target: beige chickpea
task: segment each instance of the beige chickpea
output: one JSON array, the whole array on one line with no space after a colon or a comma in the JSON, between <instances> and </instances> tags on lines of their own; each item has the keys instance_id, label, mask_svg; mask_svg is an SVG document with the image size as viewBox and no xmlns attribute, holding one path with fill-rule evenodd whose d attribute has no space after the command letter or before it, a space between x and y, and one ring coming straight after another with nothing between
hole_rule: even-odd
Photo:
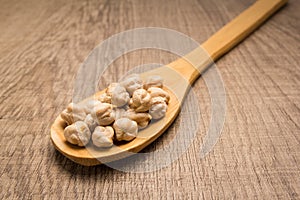
<instances>
[{"instance_id":1,"label":"beige chickpea","mask_svg":"<svg viewBox=\"0 0 300 200\"><path fill-rule=\"evenodd\" d=\"M165 116L167 109L168 106L167 105L165 101L165 98L163 97L155 97L151 99L151 107L149 111L149 113L152 117L154 119L159 119Z\"/></svg>"},{"instance_id":2,"label":"beige chickpea","mask_svg":"<svg viewBox=\"0 0 300 200\"><path fill-rule=\"evenodd\" d=\"M84 146L88 144L91 136L91 133L88 127L85 122L80 121L78 121L73 124L68 126L64 129L64 136L67 141L72 144L80 146Z\"/></svg>"},{"instance_id":3,"label":"beige chickpea","mask_svg":"<svg viewBox=\"0 0 300 200\"><path fill-rule=\"evenodd\" d=\"M68 124L66 125L70 125L77 121L84 121L86 114L83 107L78 105L74 103L70 103L66 109L61 113L61 118Z\"/></svg>"},{"instance_id":4,"label":"beige chickpea","mask_svg":"<svg viewBox=\"0 0 300 200\"><path fill-rule=\"evenodd\" d=\"M118 85L117 84L111 94L111 102L112 104L118 106L116 107L121 107L128 103L130 99L129 94L124 87L119 84Z\"/></svg>"},{"instance_id":5,"label":"beige chickpea","mask_svg":"<svg viewBox=\"0 0 300 200\"><path fill-rule=\"evenodd\" d=\"M125 87L125 88L130 95L131 97L132 95L135 90L143 88L143 82L140 76L141 75L136 74L132 74L130 75L123 81L121 83L122 86Z\"/></svg>"},{"instance_id":6,"label":"beige chickpea","mask_svg":"<svg viewBox=\"0 0 300 200\"><path fill-rule=\"evenodd\" d=\"M146 113L140 113L136 112L132 109L130 109L126 111L126 117L136 122L137 122L137 124L139 129L142 129L147 127L149 123L152 118L150 114Z\"/></svg>"},{"instance_id":7,"label":"beige chickpea","mask_svg":"<svg viewBox=\"0 0 300 200\"><path fill-rule=\"evenodd\" d=\"M151 87L146 91L148 91L152 98L157 97L161 97L165 98L165 102L168 103L170 99L170 95L168 94L169 93L160 88L155 87Z\"/></svg>"},{"instance_id":8,"label":"beige chickpea","mask_svg":"<svg viewBox=\"0 0 300 200\"><path fill-rule=\"evenodd\" d=\"M155 87L162 88L163 86L163 79L162 77L157 75L152 75L154 76L149 76L146 81L144 85L144 89L146 89L146 90L150 88L151 87Z\"/></svg>"},{"instance_id":9,"label":"beige chickpea","mask_svg":"<svg viewBox=\"0 0 300 200\"><path fill-rule=\"evenodd\" d=\"M108 126L105 127L101 126L97 126L94 131L92 135L92 141L95 146L100 147L111 147L113 144L114 131L112 127Z\"/></svg>"},{"instance_id":10,"label":"beige chickpea","mask_svg":"<svg viewBox=\"0 0 300 200\"><path fill-rule=\"evenodd\" d=\"M93 108L91 115L93 118L99 125L104 126L108 125L114 122L115 118L113 110L113 106L110 104L106 103L102 103Z\"/></svg>"},{"instance_id":11,"label":"beige chickpea","mask_svg":"<svg viewBox=\"0 0 300 200\"><path fill-rule=\"evenodd\" d=\"M137 112L145 112L149 110L151 105L151 97L149 93L144 89L137 89L139 90L135 90L131 99L129 102L129 106Z\"/></svg>"},{"instance_id":12,"label":"beige chickpea","mask_svg":"<svg viewBox=\"0 0 300 200\"><path fill-rule=\"evenodd\" d=\"M114 122L113 127L115 131L116 135L116 139L119 141L130 141L134 139L137 135L138 130L138 126L136 122L127 118L120 118Z\"/></svg>"}]
</instances>

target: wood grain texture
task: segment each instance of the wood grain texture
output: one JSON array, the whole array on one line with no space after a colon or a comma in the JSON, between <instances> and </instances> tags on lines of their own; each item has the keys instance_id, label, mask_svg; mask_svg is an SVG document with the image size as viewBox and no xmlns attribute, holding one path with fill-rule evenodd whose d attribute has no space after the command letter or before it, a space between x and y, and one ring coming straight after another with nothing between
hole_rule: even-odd
<instances>
[{"instance_id":1,"label":"wood grain texture","mask_svg":"<svg viewBox=\"0 0 300 200\"><path fill-rule=\"evenodd\" d=\"M199 133L186 153L170 166L155 172L138 174L121 172L104 166L86 167L77 165L54 150L49 138L50 125L63 108L71 101L74 77L81 62L96 45L113 34L132 28L147 26L156 26L174 29L184 33L201 43L238 14L254 2L249 0L175 1L115 1L90 1L68 0L64 1L26 0L22 1L10 0L0 0L0 124L1 130L0 145L0 198L8 199L71 198L90 198L155 199L165 198L246 199L299 199L300 191L300 92L299 43L300 21L299 12L300 6L297 0L290 0L288 5L246 40L225 56L217 64L226 87L227 107L226 120L221 137L212 152L202 160L199 156L200 147L209 125L211 104L208 91L203 80L199 79L193 86L198 98L201 111ZM136 65L152 62L167 64L177 56L162 51L142 50L127 54L118 59L106 73L105 82L116 80ZM149 152L163 147L171 141L183 117L179 116L174 125L154 143L144 150ZM112 73L114 69L121 65L117 73Z\"/></svg>"}]
</instances>

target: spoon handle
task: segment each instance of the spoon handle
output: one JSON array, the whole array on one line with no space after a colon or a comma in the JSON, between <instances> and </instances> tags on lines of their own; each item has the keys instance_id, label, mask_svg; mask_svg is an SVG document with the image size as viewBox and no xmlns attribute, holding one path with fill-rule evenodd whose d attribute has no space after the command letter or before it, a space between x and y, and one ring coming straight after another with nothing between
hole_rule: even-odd
<instances>
[{"instance_id":1,"label":"spoon handle","mask_svg":"<svg viewBox=\"0 0 300 200\"><path fill-rule=\"evenodd\" d=\"M257 28L273 14L278 10L284 5L286 4L288 0L258 0L251 6L227 24L212 36L199 47L189 53L182 58L176 60L168 65L170 67L174 69L184 76L191 84L195 81L202 72L205 71L210 64L218 59L234 47L253 32Z\"/></svg>"}]
</instances>

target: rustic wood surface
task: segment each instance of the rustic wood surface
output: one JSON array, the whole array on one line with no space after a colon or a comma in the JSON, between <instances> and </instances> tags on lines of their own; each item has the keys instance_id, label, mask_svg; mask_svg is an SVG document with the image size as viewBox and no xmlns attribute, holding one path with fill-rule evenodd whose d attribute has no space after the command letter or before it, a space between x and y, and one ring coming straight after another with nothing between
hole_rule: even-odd
<instances>
[{"instance_id":1,"label":"rustic wood surface","mask_svg":"<svg viewBox=\"0 0 300 200\"><path fill-rule=\"evenodd\" d=\"M226 119L221 137L213 150L204 158L200 160L200 147L209 125L211 104L209 94L204 81L200 78L193 86L198 99L201 112L197 136L185 154L171 165L155 172L135 173L128 173L112 169L104 165L93 167L85 167L78 165L67 159L54 149L49 138L50 126L58 114L72 99L73 81L80 64L94 47L109 36L132 28L153 26L173 29L188 35L201 43L234 17L254 2L247 0L211 0L125 1L37 0L0 0L0 6L0 124L1 130L0 145L0 198L8 199L73 198L88 199L97 198L146 199L185 198L226 199L230 198L239 199L300 199L300 72L299 61L300 5L298 0L293 0L246 40L218 61L217 65L223 79L226 91ZM153 62L167 64L177 57L167 52L154 50L140 50L125 55L115 61L105 73L105 82L116 80L134 66ZM185 118L180 115L175 124L161 137L144 150L148 152L161 148L169 143L176 133L176 129Z\"/></svg>"}]
</instances>

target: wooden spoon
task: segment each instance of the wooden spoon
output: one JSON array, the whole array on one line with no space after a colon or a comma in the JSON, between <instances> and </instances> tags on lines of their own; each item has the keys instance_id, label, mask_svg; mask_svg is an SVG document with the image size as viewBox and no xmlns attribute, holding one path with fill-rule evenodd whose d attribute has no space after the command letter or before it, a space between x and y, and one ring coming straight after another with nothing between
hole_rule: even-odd
<instances>
[{"instance_id":1,"label":"wooden spoon","mask_svg":"<svg viewBox=\"0 0 300 200\"><path fill-rule=\"evenodd\" d=\"M148 145L160 136L170 125L174 121L180 110L180 106L189 87L210 64L215 61L244 39L269 17L287 2L287 0L259 0L250 7L234 19L211 37L199 47L194 50L185 56L165 66L154 69L140 75L144 77L151 75L156 75L158 74L164 78L164 83L171 96L168 108L166 115L163 119L151 124L149 127L139 132L137 138L130 142L110 148L100 150L90 145L85 148L80 148L66 142L63 133L65 123L59 115L51 127L51 139L56 149L73 161L82 165L91 166L120 159L130 155L128 152L138 152ZM103 91L94 95L100 95Z\"/></svg>"}]
</instances>

